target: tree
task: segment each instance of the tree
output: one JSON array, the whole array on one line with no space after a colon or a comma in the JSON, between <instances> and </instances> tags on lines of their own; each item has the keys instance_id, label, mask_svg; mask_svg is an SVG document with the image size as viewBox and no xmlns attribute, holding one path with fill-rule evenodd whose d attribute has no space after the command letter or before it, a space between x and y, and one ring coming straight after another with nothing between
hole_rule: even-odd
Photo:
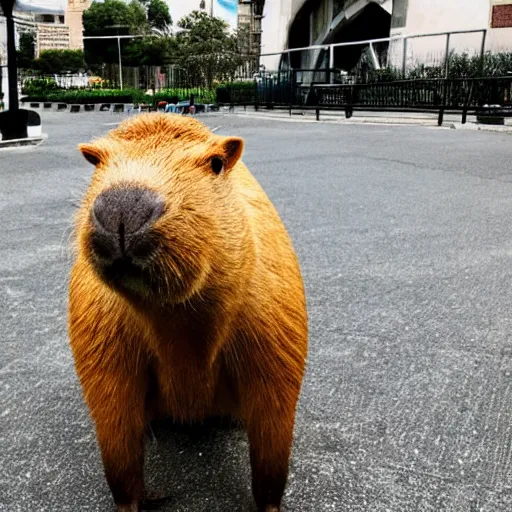
<instances>
[{"instance_id":1,"label":"tree","mask_svg":"<svg viewBox=\"0 0 512 512\"><path fill-rule=\"evenodd\" d=\"M123 62L130 66L158 66L172 64L176 51L176 42L174 38L170 37L149 37L147 38L134 40L126 46L125 52L123 56Z\"/></svg>"},{"instance_id":2,"label":"tree","mask_svg":"<svg viewBox=\"0 0 512 512\"><path fill-rule=\"evenodd\" d=\"M223 20L210 16L204 12L194 10L190 15L186 16L179 21L178 26L185 30L177 34L178 52L178 62L186 71L189 81L198 85L212 86L214 80L232 79L237 70L244 60L239 50L237 35L229 33L228 26Z\"/></svg>"},{"instance_id":3,"label":"tree","mask_svg":"<svg viewBox=\"0 0 512 512\"><path fill-rule=\"evenodd\" d=\"M172 25L172 19L167 4L162 0L150 0L147 6L147 18L150 26L163 32L167 32L169 27Z\"/></svg>"},{"instance_id":4,"label":"tree","mask_svg":"<svg viewBox=\"0 0 512 512\"><path fill-rule=\"evenodd\" d=\"M127 3L121 0L106 0L103 2L95 2L83 13L84 35L88 36L111 35L117 31L117 27L123 27L128 33L138 34L147 31L148 27L146 11L142 4L136 0Z\"/></svg>"},{"instance_id":5,"label":"tree","mask_svg":"<svg viewBox=\"0 0 512 512\"><path fill-rule=\"evenodd\" d=\"M34 61L35 68L45 74L52 74L75 73L83 70L85 66L84 57L84 52L81 50L46 50L41 52L39 58Z\"/></svg>"},{"instance_id":6,"label":"tree","mask_svg":"<svg viewBox=\"0 0 512 512\"><path fill-rule=\"evenodd\" d=\"M17 53L18 61L18 67L21 69L29 69L33 68L35 55L35 34L32 32L24 32L20 34L19 45L19 49Z\"/></svg>"},{"instance_id":7,"label":"tree","mask_svg":"<svg viewBox=\"0 0 512 512\"><path fill-rule=\"evenodd\" d=\"M94 2L83 14L84 36L97 36L142 34L149 31L149 27L145 7L136 0L127 3L121 0L106 0L102 2ZM89 65L96 65L102 63L114 63L118 61L118 54L117 41L113 39L86 39L84 43L86 60ZM122 40L122 45L126 47L126 42Z\"/></svg>"}]
</instances>

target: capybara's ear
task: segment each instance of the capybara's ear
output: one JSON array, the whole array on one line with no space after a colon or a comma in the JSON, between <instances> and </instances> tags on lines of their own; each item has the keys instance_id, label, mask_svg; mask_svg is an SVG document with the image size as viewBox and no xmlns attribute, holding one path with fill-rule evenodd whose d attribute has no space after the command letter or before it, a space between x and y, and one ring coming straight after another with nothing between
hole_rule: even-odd
<instances>
[{"instance_id":1,"label":"capybara's ear","mask_svg":"<svg viewBox=\"0 0 512 512\"><path fill-rule=\"evenodd\" d=\"M243 152L244 146L244 142L242 138L236 137L221 137L219 141L219 148L223 154L224 167L227 172L237 163L241 156Z\"/></svg>"},{"instance_id":2,"label":"capybara's ear","mask_svg":"<svg viewBox=\"0 0 512 512\"><path fill-rule=\"evenodd\" d=\"M93 144L79 144L78 148L88 162L95 166L106 162L107 158L107 152L102 148L97 145Z\"/></svg>"}]
</instances>

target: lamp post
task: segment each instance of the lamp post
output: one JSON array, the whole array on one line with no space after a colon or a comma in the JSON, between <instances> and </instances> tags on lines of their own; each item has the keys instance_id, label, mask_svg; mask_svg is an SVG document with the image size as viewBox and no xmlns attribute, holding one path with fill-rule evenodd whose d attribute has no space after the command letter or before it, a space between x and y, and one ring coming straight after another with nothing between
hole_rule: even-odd
<instances>
[{"instance_id":1,"label":"lamp post","mask_svg":"<svg viewBox=\"0 0 512 512\"><path fill-rule=\"evenodd\" d=\"M18 87L16 54L15 39L15 28L13 14L14 0L0 0L0 4L4 15L6 19L7 45L7 59L8 81L8 91L9 111L15 111L19 109Z\"/></svg>"},{"instance_id":2,"label":"lamp post","mask_svg":"<svg viewBox=\"0 0 512 512\"><path fill-rule=\"evenodd\" d=\"M31 126L40 125L40 116L36 112L19 108L18 83L15 38L15 28L13 15L13 11L15 0L0 0L0 4L3 14L6 18L7 48L8 92L8 109L4 111L0 112L0 132L4 141L27 138L29 122Z\"/></svg>"}]
</instances>

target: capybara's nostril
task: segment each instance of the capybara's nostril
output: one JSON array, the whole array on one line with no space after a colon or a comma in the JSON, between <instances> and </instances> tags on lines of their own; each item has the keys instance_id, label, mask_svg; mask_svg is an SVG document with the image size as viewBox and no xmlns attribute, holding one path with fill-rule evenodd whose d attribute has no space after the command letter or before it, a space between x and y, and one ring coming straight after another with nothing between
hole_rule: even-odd
<instances>
[{"instance_id":1,"label":"capybara's nostril","mask_svg":"<svg viewBox=\"0 0 512 512\"><path fill-rule=\"evenodd\" d=\"M151 240L148 233L152 225L164 212L164 202L156 193L146 188L129 185L122 186L118 185L104 191L98 195L93 205L91 215L94 227L92 238L94 252L103 258L113 260L126 257L131 258L142 258L151 252Z\"/></svg>"}]
</instances>

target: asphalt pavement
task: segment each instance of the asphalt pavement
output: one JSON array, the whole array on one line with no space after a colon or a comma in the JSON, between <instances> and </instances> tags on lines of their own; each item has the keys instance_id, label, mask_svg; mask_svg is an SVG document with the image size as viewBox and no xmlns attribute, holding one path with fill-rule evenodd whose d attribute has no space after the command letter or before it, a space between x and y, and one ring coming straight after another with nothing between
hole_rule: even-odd
<instances>
[{"instance_id":1,"label":"asphalt pavement","mask_svg":"<svg viewBox=\"0 0 512 512\"><path fill-rule=\"evenodd\" d=\"M420 512L424 511L489 512L512 511L512 138L506 134L427 127L374 126L292 122L220 114L202 118L220 134L240 135L247 141L244 159L279 210L297 248L306 285L310 323L310 348L307 371L297 415L295 446L283 512ZM55 113L43 115L43 130L49 137L42 146L0 151L0 511L114 511L102 470L93 428L75 375L66 330L67 284L71 260L68 248L73 214L92 170L76 149L77 144L109 130L120 116L102 113L77 115ZM213 424L203 428L184 429L163 425L156 428L148 445L147 482L173 496L163 512L253 512L247 439L241 430Z\"/></svg>"}]
</instances>

